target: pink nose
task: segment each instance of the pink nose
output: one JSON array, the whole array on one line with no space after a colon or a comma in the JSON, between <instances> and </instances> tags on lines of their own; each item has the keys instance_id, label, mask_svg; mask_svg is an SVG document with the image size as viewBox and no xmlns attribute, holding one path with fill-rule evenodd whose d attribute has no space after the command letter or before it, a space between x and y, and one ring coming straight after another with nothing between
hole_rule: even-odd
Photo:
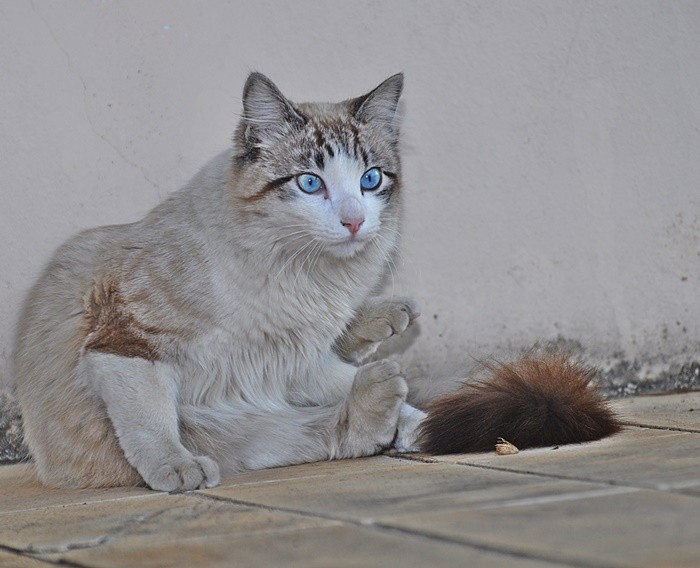
<instances>
[{"instance_id":1,"label":"pink nose","mask_svg":"<svg viewBox=\"0 0 700 568\"><path fill-rule=\"evenodd\" d=\"M359 219L354 219L347 221L341 221L341 224L348 229L350 233L354 236L359 230L361 226L364 222L364 218Z\"/></svg>"}]
</instances>

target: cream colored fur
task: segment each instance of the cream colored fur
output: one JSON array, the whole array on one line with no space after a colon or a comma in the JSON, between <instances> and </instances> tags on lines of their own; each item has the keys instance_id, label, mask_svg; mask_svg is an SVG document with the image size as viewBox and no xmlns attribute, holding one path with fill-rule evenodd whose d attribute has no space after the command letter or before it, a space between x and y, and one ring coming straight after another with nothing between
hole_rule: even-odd
<instances>
[{"instance_id":1,"label":"cream colored fur","mask_svg":"<svg viewBox=\"0 0 700 568\"><path fill-rule=\"evenodd\" d=\"M61 246L29 295L19 324L15 357L16 389L23 415L26 437L40 479L49 485L67 487L107 486L144 483L154 489L168 491L214 486L223 474L310 461L371 455L392 444L400 422L405 425L396 446L410 450L413 429L422 415L403 404L408 390L397 364L384 360L357 367L384 339L404 331L420 310L408 299L378 299L374 295L397 243L400 209L400 170L396 108L402 85L402 76L392 77L366 96L333 105L292 105L265 76L252 74L244 92L244 116L232 148L213 159L190 182L137 223L92 229ZM395 174L389 197L359 189L360 176L373 165ZM305 195L291 178L277 187L273 182L305 171L320 175L326 183L325 195ZM352 129L372 161L368 165L344 138ZM304 161L317 150L324 151L323 164ZM346 222L364 220L355 236L349 232ZM318 149L318 130L328 138Z\"/></svg>"}]
</instances>

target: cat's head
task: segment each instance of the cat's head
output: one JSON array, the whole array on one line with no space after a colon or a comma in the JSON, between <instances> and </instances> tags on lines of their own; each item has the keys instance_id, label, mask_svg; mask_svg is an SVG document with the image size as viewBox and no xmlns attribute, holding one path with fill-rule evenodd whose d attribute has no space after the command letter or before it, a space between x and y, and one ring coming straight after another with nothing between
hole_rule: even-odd
<instances>
[{"instance_id":1,"label":"cat's head","mask_svg":"<svg viewBox=\"0 0 700 568\"><path fill-rule=\"evenodd\" d=\"M399 215L400 167L398 148L399 130L397 108L403 85L403 74L392 76L366 95L338 103L291 103L268 78L259 73L252 73L246 82L243 93L243 116L235 136L235 159L236 192L240 208L250 214L261 233L279 236L278 242L286 242L292 248L315 247L339 258L351 257L374 241L395 241Z\"/></svg>"}]
</instances>

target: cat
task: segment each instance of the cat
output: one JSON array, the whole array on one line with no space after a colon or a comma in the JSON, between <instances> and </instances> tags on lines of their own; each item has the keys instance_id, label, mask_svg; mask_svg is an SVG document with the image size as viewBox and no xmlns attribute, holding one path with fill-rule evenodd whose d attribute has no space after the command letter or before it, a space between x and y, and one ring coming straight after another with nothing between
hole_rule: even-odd
<instances>
[{"instance_id":1,"label":"cat","mask_svg":"<svg viewBox=\"0 0 700 568\"><path fill-rule=\"evenodd\" d=\"M452 434L459 421L488 423L495 405L502 414L511 415L508 395L486 405L460 404L474 393L462 390L442 404L435 402L426 413L406 403L408 387L398 364L389 360L366 362L382 342L405 331L421 313L417 303L409 298L384 298L376 294L399 241L402 190L398 106L404 75L394 75L363 96L336 103L292 103L264 74L251 73L243 90L243 113L231 148L210 161L191 181L136 223L86 230L60 247L27 297L19 321L14 359L16 392L36 473L43 483L57 487L95 487L142 485L161 491L177 491L216 486L222 475L297 463L372 455L393 445L399 452L424 448L437 453L459 449L458 437L468 449L472 431ZM546 398L558 395L554 368ZM522 406L541 404L536 392Z\"/></svg>"},{"instance_id":2,"label":"cat","mask_svg":"<svg viewBox=\"0 0 700 568\"><path fill-rule=\"evenodd\" d=\"M333 104L294 104L264 75L252 72L243 89L243 114L231 148L213 159L182 189L176 192L137 223L86 230L59 248L28 296L19 322L15 354L16 390L24 421L25 435L40 481L55 487L89 487L143 484L162 492L216 486L222 474L320 460L371 455L392 444L400 417L421 416L402 406L408 390L397 363L385 360L359 365L384 340L405 330L420 313L417 304L408 298L382 299L374 296L398 241L402 184L397 107L403 86L403 74L394 75L364 96Z\"/></svg>"}]
</instances>

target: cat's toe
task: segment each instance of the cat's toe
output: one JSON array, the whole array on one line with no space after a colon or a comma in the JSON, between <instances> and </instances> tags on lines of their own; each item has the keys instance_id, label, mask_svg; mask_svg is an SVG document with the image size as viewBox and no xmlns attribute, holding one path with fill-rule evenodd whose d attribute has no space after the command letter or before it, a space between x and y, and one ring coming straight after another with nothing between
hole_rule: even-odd
<instances>
[{"instance_id":1,"label":"cat's toe","mask_svg":"<svg viewBox=\"0 0 700 568\"><path fill-rule=\"evenodd\" d=\"M420 314L420 308L416 301L409 298L398 298L392 302L388 315L394 334L402 334Z\"/></svg>"},{"instance_id":2,"label":"cat's toe","mask_svg":"<svg viewBox=\"0 0 700 568\"><path fill-rule=\"evenodd\" d=\"M409 298L396 298L396 299L381 301L375 308L372 317L365 322L361 330L361 334L364 339L372 341L382 341L387 339L394 335L399 335L403 333L420 314L420 308L416 302Z\"/></svg>"},{"instance_id":3,"label":"cat's toe","mask_svg":"<svg viewBox=\"0 0 700 568\"><path fill-rule=\"evenodd\" d=\"M215 487L220 483L220 474L218 464L211 459L205 456L196 456L188 466L186 474L187 478L184 471L181 476L183 480L183 486L187 489L199 489Z\"/></svg>"},{"instance_id":4,"label":"cat's toe","mask_svg":"<svg viewBox=\"0 0 700 568\"><path fill-rule=\"evenodd\" d=\"M364 393L364 391L374 390L375 399L379 392L383 390L387 394L405 398L407 391L405 380L401 376L401 370L399 364L386 358L375 362L364 365L358 369L355 379L353 390L358 394Z\"/></svg>"},{"instance_id":5,"label":"cat's toe","mask_svg":"<svg viewBox=\"0 0 700 568\"><path fill-rule=\"evenodd\" d=\"M400 410L396 437L394 441L394 446L396 450L402 453L409 453L421 451L418 444L418 439L420 435L420 427L422 422L428 415L422 411L404 403Z\"/></svg>"},{"instance_id":6,"label":"cat's toe","mask_svg":"<svg viewBox=\"0 0 700 568\"><path fill-rule=\"evenodd\" d=\"M421 315L421 310L419 304L414 300L410 298L404 297L395 299L394 304L397 311L404 312L408 317L409 323L411 323Z\"/></svg>"}]
</instances>

